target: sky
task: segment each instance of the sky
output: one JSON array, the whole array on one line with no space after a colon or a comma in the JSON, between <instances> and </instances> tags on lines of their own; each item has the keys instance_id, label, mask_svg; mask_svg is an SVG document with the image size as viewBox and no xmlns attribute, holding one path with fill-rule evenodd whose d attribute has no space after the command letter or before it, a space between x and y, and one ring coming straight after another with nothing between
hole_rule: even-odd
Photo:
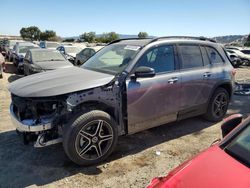
<instances>
[{"instance_id":1,"label":"sky","mask_svg":"<svg viewBox=\"0 0 250 188\"><path fill-rule=\"evenodd\" d=\"M114 31L120 34L137 34L141 31L146 31L149 35L156 36L185 35L210 37L227 35L246 34L250 34L250 0L208 0L204 1L200 0L0 0L1 19L0 24L0 34L15 35L19 35L20 28L31 26L38 26L40 30L54 30L59 36L63 37L78 36L83 33L93 31L99 34L105 32L109 32Z\"/></svg>"}]
</instances>

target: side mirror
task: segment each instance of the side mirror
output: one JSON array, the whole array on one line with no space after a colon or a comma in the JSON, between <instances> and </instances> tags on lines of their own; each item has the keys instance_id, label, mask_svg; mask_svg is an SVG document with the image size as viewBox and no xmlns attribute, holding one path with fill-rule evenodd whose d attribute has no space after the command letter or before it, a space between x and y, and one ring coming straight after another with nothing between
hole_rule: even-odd
<instances>
[{"instance_id":1,"label":"side mirror","mask_svg":"<svg viewBox=\"0 0 250 188\"><path fill-rule=\"evenodd\" d=\"M155 70L152 68L144 66L141 66L137 68L134 74L135 77L138 78L147 78L154 77L155 75Z\"/></svg>"},{"instance_id":2,"label":"side mirror","mask_svg":"<svg viewBox=\"0 0 250 188\"><path fill-rule=\"evenodd\" d=\"M242 122L243 116L242 114L236 114L232 115L224 119L222 124L221 127L222 133L222 137L224 137L229 133Z\"/></svg>"}]
</instances>

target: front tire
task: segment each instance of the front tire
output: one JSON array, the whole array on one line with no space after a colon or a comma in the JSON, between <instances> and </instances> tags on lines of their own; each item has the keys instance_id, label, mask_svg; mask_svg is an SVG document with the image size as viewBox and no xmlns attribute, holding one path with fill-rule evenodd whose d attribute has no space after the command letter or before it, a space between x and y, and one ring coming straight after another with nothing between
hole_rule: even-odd
<instances>
[{"instance_id":1,"label":"front tire","mask_svg":"<svg viewBox=\"0 0 250 188\"><path fill-rule=\"evenodd\" d=\"M209 102L206 114L205 113L204 118L210 121L214 122L221 121L225 115L227 111L229 103L229 93L223 88L217 88L214 93Z\"/></svg>"},{"instance_id":2,"label":"front tire","mask_svg":"<svg viewBox=\"0 0 250 188\"><path fill-rule=\"evenodd\" d=\"M75 163L79 165L85 166L92 165L99 163L106 159L112 152L117 144L118 134L117 126L115 121L110 115L105 112L97 110L93 110L88 112L81 114L72 119L68 125L64 128L63 133L63 145L65 152L70 159Z\"/></svg>"}]
</instances>

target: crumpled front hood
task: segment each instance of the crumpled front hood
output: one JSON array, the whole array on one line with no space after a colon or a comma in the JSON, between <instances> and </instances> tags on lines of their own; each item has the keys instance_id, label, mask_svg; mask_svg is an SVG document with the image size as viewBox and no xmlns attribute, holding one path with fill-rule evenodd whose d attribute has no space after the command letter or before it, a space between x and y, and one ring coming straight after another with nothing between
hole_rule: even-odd
<instances>
[{"instance_id":1,"label":"crumpled front hood","mask_svg":"<svg viewBox=\"0 0 250 188\"><path fill-rule=\"evenodd\" d=\"M64 68L50 71L36 74L19 79L13 82L9 86L9 91L14 94L21 97L44 97L55 96L73 92L92 88L104 85L110 82L115 76L98 72L76 67L71 67L69 68Z\"/></svg>"},{"instance_id":2,"label":"crumpled front hood","mask_svg":"<svg viewBox=\"0 0 250 188\"><path fill-rule=\"evenodd\" d=\"M51 70L61 68L73 67L73 66L70 62L66 61L49 61L45 62L35 62L34 64L41 68L41 69L46 70Z\"/></svg>"}]
</instances>

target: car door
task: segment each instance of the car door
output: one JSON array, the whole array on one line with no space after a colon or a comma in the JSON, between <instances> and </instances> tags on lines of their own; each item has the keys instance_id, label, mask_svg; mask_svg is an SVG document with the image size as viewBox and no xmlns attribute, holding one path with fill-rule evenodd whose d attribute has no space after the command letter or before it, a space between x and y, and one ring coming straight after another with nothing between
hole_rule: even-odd
<instances>
[{"instance_id":1,"label":"car door","mask_svg":"<svg viewBox=\"0 0 250 188\"><path fill-rule=\"evenodd\" d=\"M203 47L201 49L199 45L189 44L178 44L178 53L180 60L180 70L182 83L181 86L180 109L179 118L180 119L200 114L204 113L206 110L206 104L208 101L212 85L210 81L213 76L212 74L211 65L206 54Z\"/></svg>"},{"instance_id":2,"label":"car door","mask_svg":"<svg viewBox=\"0 0 250 188\"><path fill-rule=\"evenodd\" d=\"M126 82L127 94L127 104L128 126L128 133L133 133L170 122L177 120L177 113L179 108L180 84L180 74L176 67L176 62L175 47L172 45L164 45L160 46L154 47L145 52L137 62L136 67L145 66L153 68L157 74L151 78L142 78L132 79L128 78Z\"/></svg>"}]
</instances>

